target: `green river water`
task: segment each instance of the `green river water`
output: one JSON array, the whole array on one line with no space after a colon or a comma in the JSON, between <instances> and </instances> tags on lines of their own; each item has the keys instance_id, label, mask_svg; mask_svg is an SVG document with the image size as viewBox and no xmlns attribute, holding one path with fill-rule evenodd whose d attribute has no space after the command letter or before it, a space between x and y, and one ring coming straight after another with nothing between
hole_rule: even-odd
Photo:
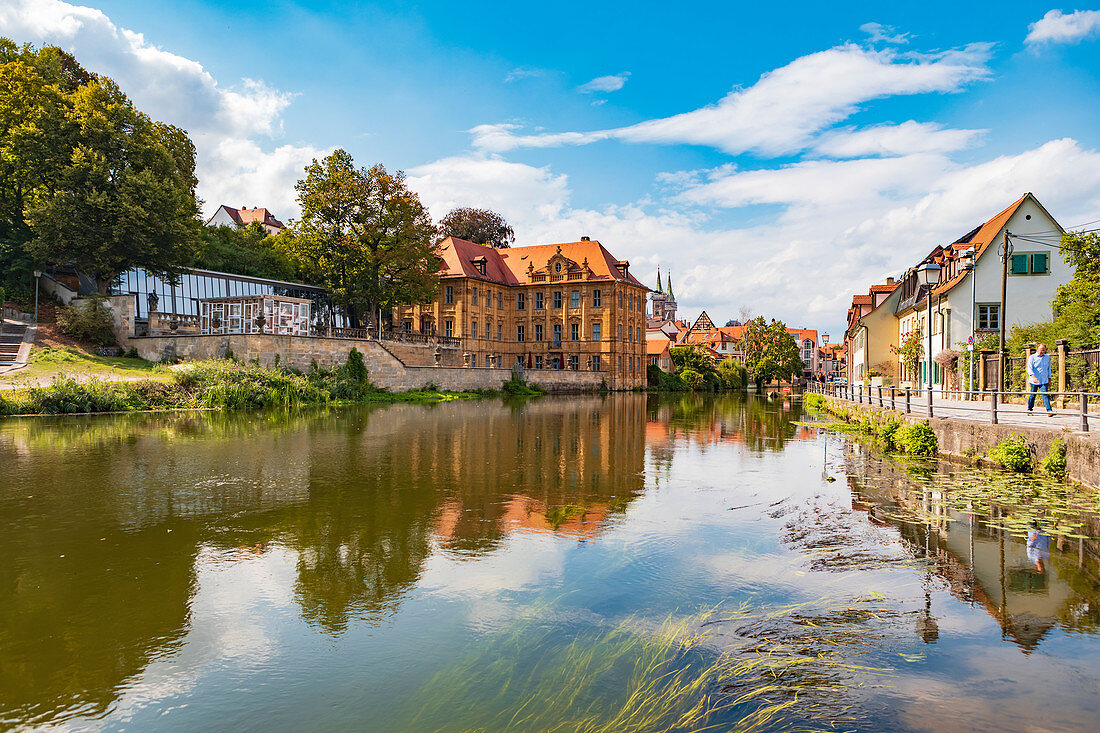
<instances>
[{"instance_id":1,"label":"green river water","mask_svg":"<svg viewBox=\"0 0 1100 733\"><path fill-rule=\"evenodd\" d=\"M183 731L462 731L864 730L869 731L1096 730L1100 714L1100 589L1095 505L1070 491L956 466L889 458L866 443L806 426L800 402L733 397L613 395L384 406L266 414L184 413L4 420L0 424L0 729ZM1026 542L1032 520L1040 523L1030 549Z\"/></svg>"}]
</instances>

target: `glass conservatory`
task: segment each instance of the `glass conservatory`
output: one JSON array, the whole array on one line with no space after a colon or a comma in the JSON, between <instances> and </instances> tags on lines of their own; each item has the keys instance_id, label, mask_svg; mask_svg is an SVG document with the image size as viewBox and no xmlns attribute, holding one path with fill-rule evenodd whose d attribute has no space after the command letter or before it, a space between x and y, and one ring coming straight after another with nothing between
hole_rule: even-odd
<instances>
[{"instance_id":1,"label":"glass conservatory","mask_svg":"<svg viewBox=\"0 0 1100 733\"><path fill-rule=\"evenodd\" d=\"M199 332L204 335L265 333L276 335L310 336L310 317L311 301L307 299L272 295L253 295L239 297L204 299L199 301L200 311Z\"/></svg>"}]
</instances>

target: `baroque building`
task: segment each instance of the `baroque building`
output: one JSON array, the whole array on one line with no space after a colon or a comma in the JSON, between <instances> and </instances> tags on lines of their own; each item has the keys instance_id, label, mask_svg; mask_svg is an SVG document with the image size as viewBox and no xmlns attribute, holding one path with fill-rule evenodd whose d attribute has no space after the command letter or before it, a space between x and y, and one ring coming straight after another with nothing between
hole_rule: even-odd
<instances>
[{"instance_id":1,"label":"baroque building","mask_svg":"<svg viewBox=\"0 0 1100 733\"><path fill-rule=\"evenodd\" d=\"M650 297L651 305L650 318L661 322L676 321L677 303L673 291L670 274L667 280L667 290L663 286L660 271L658 267L657 278L657 289L651 292Z\"/></svg>"},{"instance_id":2,"label":"baroque building","mask_svg":"<svg viewBox=\"0 0 1100 733\"><path fill-rule=\"evenodd\" d=\"M646 385L645 301L648 289L629 273L629 262L615 259L599 242L583 236L579 242L496 249L448 236L440 246L441 265L439 290L429 303L394 308L393 328L409 333L457 339L469 367L509 366L519 362L528 369L563 369L607 372L608 387L627 388Z\"/></svg>"}]
</instances>

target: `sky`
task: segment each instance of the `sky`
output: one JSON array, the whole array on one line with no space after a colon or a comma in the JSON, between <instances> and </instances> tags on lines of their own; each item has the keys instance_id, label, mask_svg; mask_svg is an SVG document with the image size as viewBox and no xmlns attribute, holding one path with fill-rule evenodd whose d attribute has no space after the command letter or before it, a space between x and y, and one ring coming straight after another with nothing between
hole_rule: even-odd
<instances>
[{"instance_id":1,"label":"sky","mask_svg":"<svg viewBox=\"0 0 1100 733\"><path fill-rule=\"evenodd\" d=\"M1100 8L1055 6L1047 2L952 3L657 3L323 2L101 1L83 5L55 0L0 0L0 34L20 42L58 45L72 52L88 69L113 77L145 113L188 130L198 149L199 192L208 216L221 204L265 206L285 221L298 215L293 186L308 162L343 147L362 165L401 171L437 220L455 206L481 206L501 212L515 228L517 244L577 241L583 234L599 240L646 284L671 271L681 317L694 318L703 308L719 324L747 310L839 336L852 295L911 267L936 245L950 243L1030 190L1065 228L1100 220Z\"/></svg>"}]
</instances>

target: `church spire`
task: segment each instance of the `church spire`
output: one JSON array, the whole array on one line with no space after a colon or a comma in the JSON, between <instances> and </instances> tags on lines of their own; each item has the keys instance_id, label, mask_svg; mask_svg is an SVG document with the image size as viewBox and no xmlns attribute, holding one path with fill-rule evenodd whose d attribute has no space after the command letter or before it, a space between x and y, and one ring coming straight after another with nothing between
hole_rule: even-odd
<instances>
[{"instance_id":1,"label":"church spire","mask_svg":"<svg viewBox=\"0 0 1100 733\"><path fill-rule=\"evenodd\" d=\"M667 283L667 294L670 298L674 298L672 285L670 272L666 279Z\"/></svg>"},{"instance_id":2,"label":"church spire","mask_svg":"<svg viewBox=\"0 0 1100 733\"><path fill-rule=\"evenodd\" d=\"M663 293L662 283L660 270L658 265L657 272L657 287L656 289L658 293Z\"/></svg>"}]
</instances>

